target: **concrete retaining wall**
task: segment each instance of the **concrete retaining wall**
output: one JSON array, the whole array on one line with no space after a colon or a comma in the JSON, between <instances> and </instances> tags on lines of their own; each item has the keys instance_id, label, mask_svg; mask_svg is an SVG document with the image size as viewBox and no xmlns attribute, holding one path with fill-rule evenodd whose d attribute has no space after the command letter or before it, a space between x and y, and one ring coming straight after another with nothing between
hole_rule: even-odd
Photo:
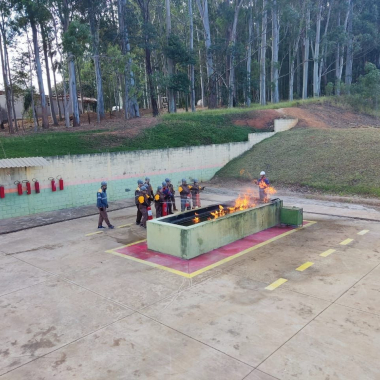
<instances>
[{"instance_id":1,"label":"concrete retaining wall","mask_svg":"<svg viewBox=\"0 0 380 380\"><path fill-rule=\"evenodd\" d=\"M22 216L42 212L87 205L96 203L96 193L102 180L108 181L108 197L111 202L117 200L133 197L137 179L149 176L154 187L159 186L166 176L170 178L176 187L182 178L190 179L196 178L200 181L210 180L218 170L231 160L248 150L261 141L274 135L276 132L250 134L247 142L153 150L54 157L45 157L51 165L43 167L0 169L0 184L5 185L6 197L0 200L0 219ZM41 187L41 194L36 194L33 190L31 195L26 195L25 185L23 196L18 196L14 181L31 180L34 178L38 179ZM52 192L50 182L47 178L61 176L64 180L65 187L63 191ZM130 188L131 192L125 192L126 188Z\"/></svg>"}]
</instances>

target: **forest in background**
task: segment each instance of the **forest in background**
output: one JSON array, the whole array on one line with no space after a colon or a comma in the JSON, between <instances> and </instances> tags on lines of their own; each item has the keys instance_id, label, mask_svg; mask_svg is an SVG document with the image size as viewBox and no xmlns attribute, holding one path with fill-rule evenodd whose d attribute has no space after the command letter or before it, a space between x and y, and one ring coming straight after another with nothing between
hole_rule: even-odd
<instances>
[{"instance_id":1,"label":"forest in background","mask_svg":"<svg viewBox=\"0 0 380 380\"><path fill-rule=\"evenodd\" d=\"M96 98L96 111L99 122L114 106L122 108L126 119L140 117L140 108L151 109L153 116L158 116L164 97L167 102L168 113L175 113L179 106L194 111L197 103L209 108L247 106L253 103L277 103L281 100L303 99L328 95L344 97L354 107L377 108L380 93L380 6L377 0L188 0L0 0L0 50L1 68L6 98L6 112L10 134L17 131L14 102L17 97L23 99L25 114L29 113L37 128L37 117L35 111L36 94L42 111L41 124L45 129L63 119L67 127L79 125L83 102L77 99ZM61 100L54 109L53 97ZM26 42L21 47L16 43L21 39ZM48 118L48 106L53 119ZM57 81L57 72L63 80ZM68 114L70 101L72 114Z\"/></svg>"}]
</instances>

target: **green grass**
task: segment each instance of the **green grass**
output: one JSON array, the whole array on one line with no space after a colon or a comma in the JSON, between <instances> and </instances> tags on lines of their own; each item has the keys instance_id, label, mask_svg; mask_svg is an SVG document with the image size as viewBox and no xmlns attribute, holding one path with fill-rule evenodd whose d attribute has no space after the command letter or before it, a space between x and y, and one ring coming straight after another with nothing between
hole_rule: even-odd
<instances>
[{"instance_id":1,"label":"green grass","mask_svg":"<svg viewBox=\"0 0 380 380\"><path fill-rule=\"evenodd\" d=\"M292 186L304 186L331 193L368 195L380 197L380 132L375 129L333 129L329 130L307 129L296 129L278 134L262 142L249 151L229 163L217 173L217 177L223 179L246 179L257 178L261 170L265 170L273 185Z\"/></svg>"},{"instance_id":2,"label":"green grass","mask_svg":"<svg viewBox=\"0 0 380 380\"><path fill-rule=\"evenodd\" d=\"M316 101L312 99L305 101L284 102L274 105L261 106L256 104L248 108L243 108L208 110L199 111L195 113L189 113L167 114L160 117L160 122L154 127L143 131L133 139L113 134L105 134L105 130L82 132L65 131L61 132L46 132L23 136L0 138L0 159L5 158L40 156L53 156L125 151L152 149L226 143L231 142L247 141L248 133L255 132L252 128L245 126L233 126L233 119L240 115L244 116L249 112L262 109L284 108Z\"/></svg>"}]
</instances>

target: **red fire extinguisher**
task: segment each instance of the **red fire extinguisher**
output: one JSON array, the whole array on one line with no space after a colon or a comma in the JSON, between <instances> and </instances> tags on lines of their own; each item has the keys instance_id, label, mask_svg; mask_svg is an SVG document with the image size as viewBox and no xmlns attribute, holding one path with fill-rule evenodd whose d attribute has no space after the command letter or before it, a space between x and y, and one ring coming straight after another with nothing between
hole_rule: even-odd
<instances>
[{"instance_id":1,"label":"red fire extinguisher","mask_svg":"<svg viewBox=\"0 0 380 380\"><path fill-rule=\"evenodd\" d=\"M186 209L189 209L190 207L190 199L189 195L186 199L186 201L185 205Z\"/></svg>"},{"instance_id":2,"label":"red fire extinguisher","mask_svg":"<svg viewBox=\"0 0 380 380\"><path fill-rule=\"evenodd\" d=\"M150 206L148 206L147 209L148 216L148 220L152 220L153 218L153 216L152 211Z\"/></svg>"},{"instance_id":3,"label":"red fire extinguisher","mask_svg":"<svg viewBox=\"0 0 380 380\"><path fill-rule=\"evenodd\" d=\"M59 181L59 188L60 190L64 190L64 184L63 180L61 176L57 176L57 178Z\"/></svg>"},{"instance_id":4,"label":"red fire extinguisher","mask_svg":"<svg viewBox=\"0 0 380 380\"><path fill-rule=\"evenodd\" d=\"M52 177L47 178L51 181L51 187L53 192L57 191L56 190L56 186L55 179Z\"/></svg>"},{"instance_id":5,"label":"red fire extinguisher","mask_svg":"<svg viewBox=\"0 0 380 380\"><path fill-rule=\"evenodd\" d=\"M5 189L3 185L0 185L0 198L5 198Z\"/></svg>"},{"instance_id":6,"label":"red fire extinguisher","mask_svg":"<svg viewBox=\"0 0 380 380\"><path fill-rule=\"evenodd\" d=\"M22 195L23 193L22 187L22 183L18 182L20 181L16 181L13 183L17 185L17 189L18 195Z\"/></svg>"},{"instance_id":7,"label":"red fire extinguisher","mask_svg":"<svg viewBox=\"0 0 380 380\"><path fill-rule=\"evenodd\" d=\"M36 193L40 193L40 185L38 180L34 178L31 180L34 182L35 190Z\"/></svg>"},{"instance_id":8,"label":"red fire extinguisher","mask_svg":"<svg viewBox=\"0 0 380 380\"><path fill-rule=\"evenodd\" d=\"M30 195L31 193L31 184L28 180L24 180L21 182L26 183L27 195Z\"/></svg>"},{"instance_id":9,"label":"red fire extinguisher","mask_svg":"<svg viewBox=\"0 0 380 380\"><path fill-rule=\"evenodd\" d=\"M167 204L165 201L162 205L162 216L167 216Z\"/></svg>"}]
</instances>

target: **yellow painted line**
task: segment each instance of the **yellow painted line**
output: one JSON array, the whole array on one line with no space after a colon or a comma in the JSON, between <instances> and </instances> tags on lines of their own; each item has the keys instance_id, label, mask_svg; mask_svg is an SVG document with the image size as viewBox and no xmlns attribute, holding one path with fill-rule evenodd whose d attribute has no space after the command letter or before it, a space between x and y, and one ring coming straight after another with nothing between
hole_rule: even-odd
<instances>
[{"instance_id":1,"label":"yellow painted line","mask_svg":"<svg viewBox=\"0 0 380 380\"><path fill-rule=\"evenodd\" d=\"M110 253L120 257L126 258L130 260L144 264L150 266L167 271L187 278L190 278L190 274L180 271L164 266L154 263L143 260L129 256L119 253L113 250L108 250L107 253ZM138 243L133 243L135 244L130 244L133 245Z\"/></svg>"},{"instance_id":2,"label":"yellow painted line","mask_svg":"<svg viewBox=\"0 0 380 380\"><path fill-rule=\"evenodd\" d=\"M345 240L340 243L340 245L347 245L351 243L354 239L351 239L349 238Z\"/></svg>"},{"instance_id":3,"label":"yellow painted line","mask_svg":"<svg viewBox=\"0 0 380 380\"><path fill-rule=\"evenodd\" d=\"M280 286L289 280L282 278L281 278L271 284L264 289L270 290L273 290Z\"/></svg>"},{"instance_id":4,"label":"yellow painted line","mask_svg":"<svg viewBox=\"0 0 380 380\"><path fill-rule=\"evenodd\" d=\"M320 254L321 255L319 256L326 257L335 252L337 251L334 249L330 249Z\"/></svg>"},{"instance_id":5,"label":"yellow painted line","mask_svg":"<svg viewBox=\"0 0 380 380\"><path fill-rule=\"evenodd\" d=\"M194 277L209 270L228 262L246 254L247 253L257 249L270 243L284 237L289 235L295 232L308 227L316 223L318 223L314 221L310 221L310 222L302 227L288 231L282 234L268 240L264 242L258 244L252 247L238 253L232 256L226 258L220 261L210 265L197 271L190 274L190 278Z\"/></svg>"},{"instance_id":6,"label":"yellow painted line","mask_svg":"<svg viewBox=\"0 0 380 380\"><path fill-rule=\"evenodd\" d=\"M117 228L121 228L130 226L133 224L127 224L123 225L117 226Z\"/></svg>"},{"instance_id":7,"label":"yellow painted line","mask_svg":"<svg viewBox=\"0 0 380 380\"><path fill-rule=\"evenodd\" d=\"M268 244L283 237L287 236L295 232L308 227L316 223L315 221L311 221L302 227L288 231L282 234L277 236L257 245L247 249L227 258L226 258L190 274L185 272L180 271L157 264L136 258L116 252L118 250L130 246L141 243L146 241L146 239L142 240L106 251L108 253L114 254L114 255L135 261L173 273L180 275L187 278L192 278L209 270L219 266L232 260L245 254Z\"/></svg>"},{"instance_id":8,"label":"yellow painted line","mask_svg":"<svg viewBox=\"0 0 380 380\"><path fill-rule=\"evenodd\" d=\"M297 268L295 269L298 271L303 271L310 267L311 266L315 264L312 262L307 262L303 264Z\"/></svg>"},{"instance_id":9,"label":"yellow painted line","mask_svg":"<svg viewBox=\"0 0 380 380\"><path fill-rule=\"evenodd\" d=\"M359 232L358 231L358 235L364 235L370 231L368 230L363 230Z\"/></svg>"},{"instance_id":10,"label":"yellow painted line","mask_svg":"<svg viewBox=\"0 0 380 380\"><path fill-rule=\"evenodd\" d=\"M91 233L85 235L85 236L89 236L97 234L103 233L103 231L99 231Z\"/></svg>"}]
</instances>

